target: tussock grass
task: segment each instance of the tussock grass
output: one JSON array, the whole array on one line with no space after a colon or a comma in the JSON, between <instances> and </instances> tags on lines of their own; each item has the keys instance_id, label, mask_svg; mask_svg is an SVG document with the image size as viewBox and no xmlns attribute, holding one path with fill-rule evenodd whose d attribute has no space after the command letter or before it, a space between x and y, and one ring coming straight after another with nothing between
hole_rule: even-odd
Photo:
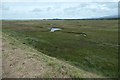
<instances>
[{"instance_id":1,"label":"tussock grass","mask_svg":"<svg viewBox=\"0 0 120 80\"><path fill-rule=\"evenodd\" d=\"M28 45L41 52L49 56L54 57L63 61L66 61L73 66L78 67L76 68L81 68L86 71L89 72L94 73L98 75L103 75L107 77L117 77L118 73L118 31L117 20L69 20L71 21L63 20L57 20L59 21L53 20L55 21L49 20L45 21L39 20L41 21L3 21L3 32L4 32L9 35L16 38L16 39L20 41L26 45ZM63 28L63 30L54 33L50 33L49 30L50 26L51 28L51 24L55 24L57 28L58 27ZM77 36L73 33L80 33L83 32L87 34L87 36L86 37L82 36L81 35ZM46 60L48 61L48 65L53 66L55 66L56 63ZM67 32L71 32L72 33L67 33Z\"/></svg>"}]
</instances>

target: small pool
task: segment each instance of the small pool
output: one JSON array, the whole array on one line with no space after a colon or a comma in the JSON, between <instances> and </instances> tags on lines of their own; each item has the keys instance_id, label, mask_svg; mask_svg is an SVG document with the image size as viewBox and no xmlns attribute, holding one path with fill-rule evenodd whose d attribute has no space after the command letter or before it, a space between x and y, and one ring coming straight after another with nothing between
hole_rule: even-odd
<instances>
[{"instance_id":1,"label":"small pool","mask_svg":"<svg viewBox=\"0 0 120 80\"><path fill-rule=\"evenodd\" d=\"M63 29L57 28L51 28L50 32L53 32L58 31Z\"/></svg>"}]
</instances>

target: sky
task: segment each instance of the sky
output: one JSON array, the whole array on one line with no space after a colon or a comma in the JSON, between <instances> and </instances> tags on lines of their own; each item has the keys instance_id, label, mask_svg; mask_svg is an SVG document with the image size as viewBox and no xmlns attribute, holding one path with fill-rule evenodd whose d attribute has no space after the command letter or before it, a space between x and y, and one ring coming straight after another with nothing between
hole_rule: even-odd
<instances>
[{"instance_id":1,"label":"sky","mask_svg":"<svg viewBox=\"0 0 120 80\"><path fill-rule=\"evenodd\" d=\"M105 16L109 16L118 15L118 4L117 0L110 0L109 2L104 0L95 0L87 1L89 0L84 1L76 0L56 0L58 1L52 0L41 0L43 1L38 0L34 1L35 0L28 0L30 1L24 0L5 0L3 1L2 2L2 6L0 6L0 11L2 12L2 16L0 16L0 19L51 19L55 18L66 19L75 19L92 18L96 18Z\"/></svg>"}]
</instances>

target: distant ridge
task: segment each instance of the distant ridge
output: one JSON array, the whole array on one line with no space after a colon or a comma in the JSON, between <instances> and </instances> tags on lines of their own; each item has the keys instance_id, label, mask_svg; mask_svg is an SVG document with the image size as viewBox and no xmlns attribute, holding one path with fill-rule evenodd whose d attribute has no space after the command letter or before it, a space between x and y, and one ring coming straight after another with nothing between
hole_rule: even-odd
<instances>
[{"instance_id":1,"label":"distant ridge","mask_svg":"<svg viewBox=\"0 0 120 80\"><path fill-rule=\"evenodd\" d=\"M111 19L120 19L120 15L103 16L103 17L98 17L98 18L83 18L83 19L59 19L59 18L53 18L53 19L50 19L50 20L103 20L104 19L104 20L109 20L110 19L111 20ZM49 19L48 20L49 20Z\"/></svg>"},{"instance_id":2,"label":"distant ridge","mask_svg":"<svg viewBox=\"0 0 120 80\"><path fill-rule=\"evenodd\" d=\"M98 18L99 19L120 19L120 15L114 15L110 16L106 16Z\"/></svg>"}]
</instances>

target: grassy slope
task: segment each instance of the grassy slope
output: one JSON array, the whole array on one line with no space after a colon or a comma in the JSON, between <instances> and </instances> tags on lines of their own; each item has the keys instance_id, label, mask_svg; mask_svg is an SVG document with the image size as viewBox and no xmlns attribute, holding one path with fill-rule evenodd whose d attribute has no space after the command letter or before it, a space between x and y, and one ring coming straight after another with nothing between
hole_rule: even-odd
<instances>
[{"instance_id":1,"label":"grassy slope","mask_svg":"<svg viewBox=\"0 0 120 80\"><path fill-rule=\"evenodd\" d=\"M3 33L3 64L3 78L27 78L25 77L32 78L36 77L39 78L49 78L58 77L56 78L70 77L91 78L103 77L103 76L98 75L88 72L87 72L83 70L70 65L68 63L64 62L52 57L45 55L30 47L24 44L23 44L19 41L12 37L7 34Z\"/></svg>"},{"instance_id":2,"label":"grassy slope","mask_svg":"<svg viewBox=\"0 0 120 80\"><path fill-rule=\"evenodd\" d=\"M2 79L2 30L1 32L2 28L1 30L2 26L1 27L2 23L0 20L0 52L1 50L0 55L0 79Z\"/></svg>"},{"instance_id":3,"label":"grassy slope","mask_svg":"<svg viewBox=\"0 0 120 80\"><path fill-rule=\"evenodd\" d=\"M118 31L117 20L87 20L83 21L83 20L59 21L52 21L48 20L50 21L3 21L3 32L5 32L11 36L12 36L19 40L23 43L28 45L34 48L43 53L56 58L60 59L64 61L68 61L70 64L87 71L90 72L100 75L102 75L112 77L117 77L117 73L118 57ZM52 27L51 26L51 24L55 24L58 28L59 27L63 28L63 30L59 32L54 33L50 33L48 28ZM80 36L77 34L73 34L67 33L68 31L80 32L84 32L88 34L87 37Z\"/></svg>"}]
</instances>

